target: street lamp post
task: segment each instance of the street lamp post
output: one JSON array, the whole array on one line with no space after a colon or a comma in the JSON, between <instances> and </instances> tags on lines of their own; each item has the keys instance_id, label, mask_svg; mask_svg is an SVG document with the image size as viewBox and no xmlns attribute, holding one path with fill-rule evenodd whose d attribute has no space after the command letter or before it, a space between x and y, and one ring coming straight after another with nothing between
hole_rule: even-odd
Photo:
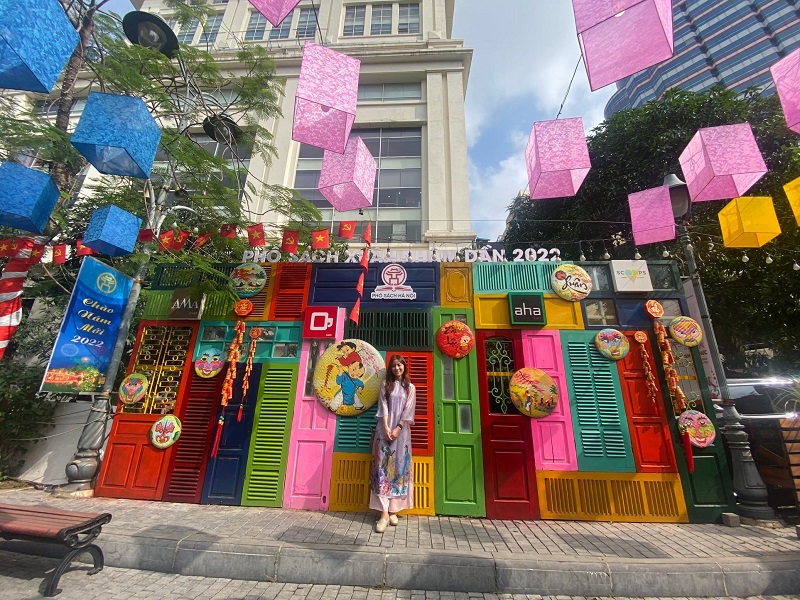
<instances>
[{"instance_id":1,"label":"street lamp post","mask_svg":"<svg viewBox=\"0 0 800 600\"><path fill-rule=\"evenodd\" d=\"M669 187L674 218L679 221L677 225L677 236L683 250L689 277L692 281L713 367L718 379L723 409L721 428L731 454L734 494L736 498L737 509L740 516L756 519L773 519L776 513L767 503L767 490L752 457L748 437L741 422L741 418L730 395L697 266L688 230L688 224L691 217L691 201L686 184L673 174L669 174L664 179L664 185Z\"/></svg>"}]
</instances>

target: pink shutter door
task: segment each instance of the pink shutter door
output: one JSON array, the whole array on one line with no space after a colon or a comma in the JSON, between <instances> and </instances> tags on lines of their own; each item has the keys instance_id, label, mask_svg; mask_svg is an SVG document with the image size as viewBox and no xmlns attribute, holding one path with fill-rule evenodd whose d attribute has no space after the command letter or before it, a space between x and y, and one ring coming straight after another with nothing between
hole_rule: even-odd
<instances>
[{"instance_id":1,"label":"pink shutter door","mask_svg":"<svg viewBox=\"0 0 800 600\"><path fill-rule=\"evenodd\" d=\"M550 375L557 384L559 392L559 401L554 411L547 418L530 418L533 438L535 466L537 470L568 471L577 471L578 467L571 415L559 331L555 330L522 332L524 366L538 368Z\"/></svg>"},{"instance_id":2,"label":"pink shutter door","mask_svg":"<svg viewBox=\"0 0 800 600\"><path fill-rule=\"evenodd\" d=\"M287 508L314 510L327 510L329 505L332 461L336 426L336 416L322 405L313 393L313 390L309 384L317 361L327 346L323 340L306 340L302 346L295 404L287 461L286 482L284 487L283 506Z\"/></svg>"}]
</instances>

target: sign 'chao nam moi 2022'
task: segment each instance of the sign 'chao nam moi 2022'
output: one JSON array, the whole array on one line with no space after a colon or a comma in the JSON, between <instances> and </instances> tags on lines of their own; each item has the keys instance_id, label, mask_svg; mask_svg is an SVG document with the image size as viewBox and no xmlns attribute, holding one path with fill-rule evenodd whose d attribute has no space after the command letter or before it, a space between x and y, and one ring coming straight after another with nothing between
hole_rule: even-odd
<instances>
[{"instance_id":1,"label":"sign 'chao nam moi 2022'","mask_svg":"<svg viewBox=\"0 0 800 600\"><path fill-rule=\"evenodd\" d=\"M86 257L81 266L44 378L41 391L74 393L99 391L110 362L123 314L133 283L131 278L90 257Z\"/></svg>"}]
</instances>

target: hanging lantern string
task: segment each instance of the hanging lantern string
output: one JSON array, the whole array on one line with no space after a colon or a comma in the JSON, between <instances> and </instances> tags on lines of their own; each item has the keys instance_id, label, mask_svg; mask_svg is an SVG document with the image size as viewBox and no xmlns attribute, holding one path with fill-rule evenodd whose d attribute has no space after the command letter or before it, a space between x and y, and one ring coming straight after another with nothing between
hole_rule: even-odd
<instances>
[{"instance_id":1,"label":"hanging lantern string","mask_svg":"<svg viewBox=\"0 0 800 600\"><path fill-rule=\"evenodd\" d=\"M319 33L320 45L324 46L324 42L323 37L321 33L321 27L319 23L318 16L318 10L315 2L312 0L312 8L315 19L317 31L318 35Z\"/></svg>"},{"instance_id":2,"label":"hanging lantern string","mask_svg":"<svg viewBox=\"0 0 800 600\"><path fill-rule=\"evenodd\" d=\"M578 69L583 59L582 53L577 62L570 80L564 97L560 106L556 117L556 121L560 116L565 105L573 83Z\"/></svg>"}]
</instances>

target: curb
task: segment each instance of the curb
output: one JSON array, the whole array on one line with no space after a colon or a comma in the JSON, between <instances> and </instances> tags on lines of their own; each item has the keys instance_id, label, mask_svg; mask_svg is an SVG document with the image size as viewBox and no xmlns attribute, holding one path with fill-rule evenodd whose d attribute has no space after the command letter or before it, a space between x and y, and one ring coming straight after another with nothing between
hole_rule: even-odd
<instances>
[{"instance_id":1,"label":"curb","mask_svg":"<svg viewBox=\"0 0 800 600\"><path fill-rule=\"evenodd\" d=\"M294 544L231 539L221 542L216 537L167 530L161 537L104 533L96 541L105 554L105 563L110 566L197 576L290 583L336 585L457 592L512 593L577 596L746 597L762 595L791 595L800 593L800 553L789 553L777 559L615 559L592 557L531 558L509 553L439 551L340 546L321 544ZM31 544L16 542L0 542L0 548L46 555Z\"/></svg>"}]
</instances>

